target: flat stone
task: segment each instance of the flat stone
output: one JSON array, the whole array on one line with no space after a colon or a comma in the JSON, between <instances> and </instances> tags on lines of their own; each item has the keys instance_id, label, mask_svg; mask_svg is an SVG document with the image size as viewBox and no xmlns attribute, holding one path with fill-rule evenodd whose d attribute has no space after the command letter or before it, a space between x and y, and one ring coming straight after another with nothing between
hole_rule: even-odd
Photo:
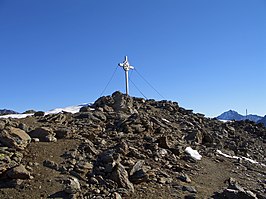
<instances>
[{"instance_id":1,"label":"flat stone","mask_svg":"<svg viewBox=\"0 0 266 199\"><path fill-rule=\"evenodd\" d=\"M144 161L142 160L141 160L137 161L137 162L133 167L130 172L130 175L132 175L136 172L142 169L142 167L144 163Z\"/></svg>"},{"instance_id":2,"label":"flat stone","mask_svg":"<svg viewBox=\"0 0 266 199\"><path fill-rule=\"evenodd\" d=\"M185 191L187 191L191 193L197 193L197 190L192 186L183 186L182 190Z\"/></svg>"},{"instance_id":3,"label":"flat stone","mask_svg":"<svg viewBox=\"0 0 266 199\"><path fill-rule=\"evenodd\" d=\"M30 179L30 172L27 170L26 170L25 166L21 165L17 166L9 170L8 171L7 173L8 177L12 178L13 179Z\"/></svg>"},{"instance_id":4,"label":"flat stone","mask_svg":"<svg viewBox=\"0 0 266 199\"><path fill-rule=\"evenodd\" d=\"M43 163L43 166L47 167L51 169L58 170L59 169L59 165L58 164L54 162L49 160L45 160Z\"/></svg>"}]
</instances>

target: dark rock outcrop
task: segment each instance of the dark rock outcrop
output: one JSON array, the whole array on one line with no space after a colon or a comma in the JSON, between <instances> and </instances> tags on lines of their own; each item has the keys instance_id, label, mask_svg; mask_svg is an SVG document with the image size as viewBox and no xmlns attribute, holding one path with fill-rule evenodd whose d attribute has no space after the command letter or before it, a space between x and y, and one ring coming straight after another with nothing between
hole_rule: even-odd
<instances>
[{"instance_id":1,"label":"dark rock outcrop","mask_svg":"<svg viewBox=\"0 0 266 199\"><path fill-rule=\"evenodd\" d=\"M12 110L4 109L0 109L0 115L5 115L14 114L18 114L18 112Z\"/></svg>"}]
</instances>

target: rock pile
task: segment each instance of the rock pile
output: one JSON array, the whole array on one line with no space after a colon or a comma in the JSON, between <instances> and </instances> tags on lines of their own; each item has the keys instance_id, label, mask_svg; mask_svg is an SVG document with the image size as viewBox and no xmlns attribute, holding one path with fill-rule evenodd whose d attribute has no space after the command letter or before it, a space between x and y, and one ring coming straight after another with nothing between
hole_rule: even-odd
<instances>
[{"instance_id":1,"label":"rock pile","mask_svg":"<svg viewBox=\"0 0 266 199\"><path fill-rule=\"evenodd\" d=\"M119 92L115 92L111 96L101 97L91 106L82 107L79 113L62 113L50 115L36 114L24 119L0 119L0 174L1 180L0 187L5 187L10 184L15 187L26 182L30 184L36 174L34 168L27 161L30 156L26 151L28 145L34 142L38 147L38 142L55 143L67 140L78 140L79 144L75 147L62 153L60 161L52 155L41 163L40 167L50 170L56 174L60 175L63 193L65 198L187 198L202 198L207 197L230 198L232 194L240 198L239 194L249 198L265 198L266 161L265 157L266 135L266 130L264 126L250 121L244 121L223 123L215 119L206 118L201 114L196 114L179 106L177 102L165 101L145 100L141 98L128 97ZM239 175L239 179L246 177L245 171L253 172L248 176L251 181L250 187L239 189L238 184L233 184L232 179L228 188L218 192L222 187L213 187L213 192L207 194L201 190L201 185L192 179L200 174L199 160L209 159L213 162L222 164L229 160L217 153L217 149L231 157L246 157L240 159L234 158L232 164L243 171ZM202 158L198 158L186 152L188 148L197 150ZM46 193L47 198L55 193Z\"/></svg>"}]
</instances>

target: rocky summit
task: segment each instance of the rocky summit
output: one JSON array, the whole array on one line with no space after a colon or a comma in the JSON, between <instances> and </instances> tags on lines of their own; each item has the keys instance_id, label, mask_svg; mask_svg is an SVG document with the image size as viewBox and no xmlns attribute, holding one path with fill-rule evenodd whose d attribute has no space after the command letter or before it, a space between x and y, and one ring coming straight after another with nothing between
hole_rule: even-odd
<instances>
[{"instance_id":1,"label":"rocky summit","mask_svg":"<svg viewBox=\"0 0 266 199\"><path fill-rule=\"evenodd\" d=\"M129 97L119 92L115 92L110 96L101 97L92 105L82 107L78 113L38 114L20 119L0 119L0 198L69 198L96 199L109 198L119 199L124 198L179 198L256 199L266 199L266 161L265 157L266 141L266 128L261 124L249 121L222 122L216 119L205 118L203 114L196 114L179 106L177 102L148 100L140 98Z\"/></svg>"}]
</instances>

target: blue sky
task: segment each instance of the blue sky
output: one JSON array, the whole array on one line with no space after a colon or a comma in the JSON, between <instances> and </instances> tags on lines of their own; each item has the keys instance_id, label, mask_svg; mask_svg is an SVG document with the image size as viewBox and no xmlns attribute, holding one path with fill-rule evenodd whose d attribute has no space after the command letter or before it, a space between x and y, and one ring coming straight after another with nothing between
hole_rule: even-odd
<instances>
[{"instance_id":1,"label":"blue sky","mask_svg":"<svg viewBox=\"0 0 266 199\"><path fill-rule=\"evenodd\" d=\"M5 108L16 110L22 112L29 109L42 110L49 110L54 108L94 101L99 97L119 62L123 61L124 55L128 55L130 62L145 79L168 100L177 101L182 107L206 114L208 116L216 116L227 110L232 109L244 114L246 109L251 113L262 115L266 115L266 0L260 0L144 0L127 1L123 0L38 0L0 0L0 66L1 76L0 109ZM146 96L158 100L162 99L134 70L131 75L131 79ZM117 90L124 91L124 71L119 67L103 95L108 95ZM139 92L131 83L130 88L130 95L141 97Z\"/></svg>"}]
</instances>

